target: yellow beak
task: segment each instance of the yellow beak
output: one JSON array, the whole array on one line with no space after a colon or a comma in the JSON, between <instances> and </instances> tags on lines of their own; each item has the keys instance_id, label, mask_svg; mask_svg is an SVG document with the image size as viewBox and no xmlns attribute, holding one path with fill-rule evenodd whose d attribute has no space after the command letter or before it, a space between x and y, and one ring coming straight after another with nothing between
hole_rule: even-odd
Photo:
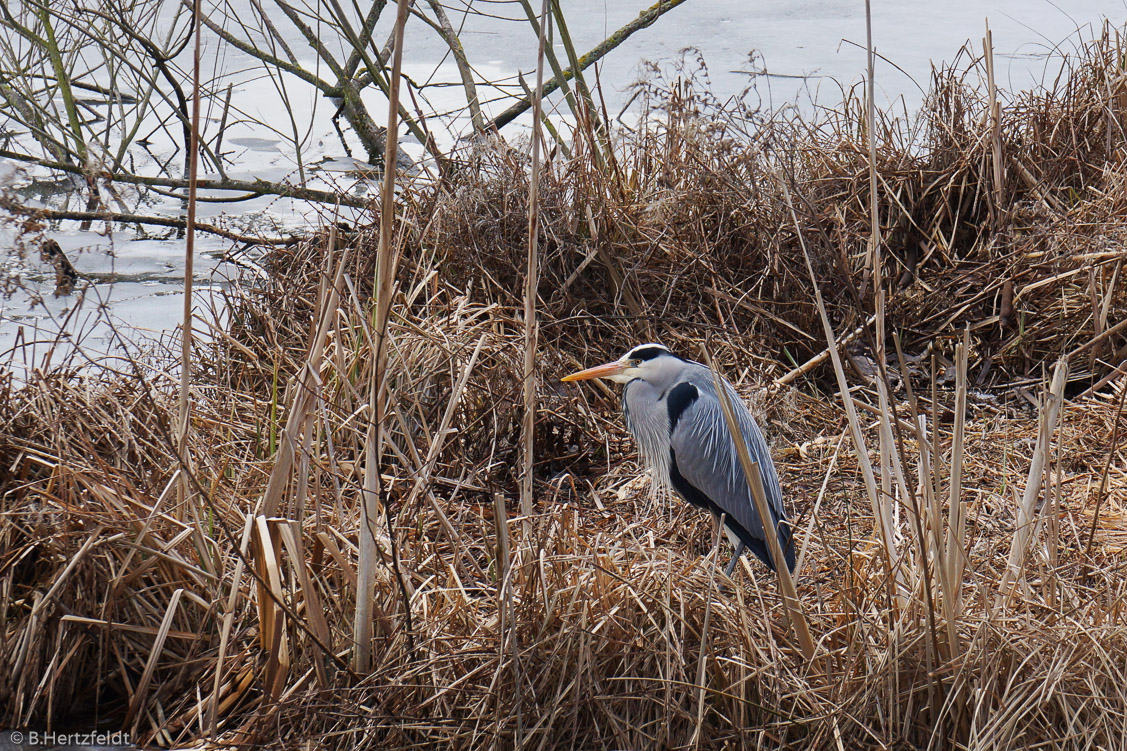
<instances>
[{"instance_id":1,"label":"yellow beak","mask_svg":"<svg viewBox=\"0 0 1127 751\"><path fill-rule=\"evenodd\" d=\"M566 382L587 380L608 377L622 372L626 368L625 364L620 361L614 361L574 373L563 377L561 381Z\"/></svg>"}]
</instances>

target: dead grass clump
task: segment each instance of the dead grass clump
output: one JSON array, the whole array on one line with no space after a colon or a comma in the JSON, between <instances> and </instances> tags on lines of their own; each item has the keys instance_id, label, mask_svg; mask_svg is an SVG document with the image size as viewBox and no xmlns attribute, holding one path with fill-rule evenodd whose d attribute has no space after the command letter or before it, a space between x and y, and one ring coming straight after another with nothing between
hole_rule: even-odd
<instances>
[{"instance_id":1,"label":"dead grass clump","mask_svg":"<svg viewBox=\"0 0 1127 751\"><path fill-rule=\"evenodd\" d=\"M556 159L543 176L541 216L543 227L541 301L555 324L544 332L577 352L594 339L608 354L642 338L698 340L711 331L753 337L768 360L796 365L822 349L817 314L798 239L805 237L832 315L844 329L852 329L872 302L867 243L870 212L865 120L860 99L848 99L839 109L803 114L757 110L739 99L719 103L706 92L706 72L685 68L671 82L658 78L645 89L650 108L637 127L621 134L610 159L577 138L570 159ZM947 352L951 339L969 325L977 362L991 363L979 385L1003 385L1027 379L1045 359L1095 346L1104 355L1122 348L1124 337L1105 333L1127 310L1114 249L1124 232L1121 196L1125 83L1116 35L1107 29L1042 90L1020 93L994 91L1002 106L995 139L983 62L976 58L936 72L928 98L913 124L882 114L877 121L879 205L889 284L888 320L903 334L906 353ZM462 173L434 193L433 206L405 246L405 260L439 264L443 279L480 302L519 309L527 203L527 156L492 141L474 148ZM1097 383L1118 360L1096 357L1072 371L1072 382ZM800 222L796 229L785 207L784 184L793 195ZM1000 171L993 165L996 140Z\"/></svg>"},{"instance_id":2,"label":"dead grass clump","mask_svg":"<svg viewBox=\"0 0 1127 751\"><path fill-rule=\"evenodd\" d=\"M697 734L708 742L742 742L764 733L788 737L795 701L805 706L813 697L800 697L801 678L792 672L780 683L769 609L775 598L760 591L761 602L715 599L716 583L707 559L690 560L676 554L656 556L629 532L617 540L600 529L600 522L570 508L548 509L538 522L539 541L516 541L518 560L536 557L513 569L511 604L491 593L475 596L448 574L416 604L428 616L411 661L376 660L380 667L359 686L327 701L313 690L282 708L282 738L309 722L311 705L325 712L322 729L350 748L404 748L426 742L468 748L498 743L506 747L565 743L575 747L676 745Z\"/></svg>"},{"instance_id":3,"label":"dead grass clump","mask_svg":"<svg viewBox=\"0 0 1127 751\"><path fill-rule=\"evenodd\" d=\"M139 711L147 699L166 701L191 686L191 665L208 633L216 582L210 560L191 548L193 528L168 501L167 407L133 383L43 377L22 385L17 398L5 403L0 423L8 426L0 452L5 473L2 536L4 621L8 626L0 661L6 679L3 685L5 724L56 723ZM165 631L160 661L144 671L149 651L161 626Z\"/></svg>"}]
</instances>

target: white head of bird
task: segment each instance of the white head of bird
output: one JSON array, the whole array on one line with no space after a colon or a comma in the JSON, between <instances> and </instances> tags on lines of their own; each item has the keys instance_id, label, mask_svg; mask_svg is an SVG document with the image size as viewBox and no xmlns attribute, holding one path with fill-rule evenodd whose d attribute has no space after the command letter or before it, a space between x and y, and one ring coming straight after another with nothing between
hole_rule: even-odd
<instances>
[{"instance_id":1,"label":"white head of bird","mask_svg":"<svg viewBox=\"0 0 1127 751\"><path fill-rule=\"evenodd\" d=\"M657 481L673 488L684 500L721 518L736 550L727 572L731 573L742 550L749 549L774 571L775 567L763 530L774 528L787 566L793 571L795 560L791 529L787 522L779 480L768 447L755 420L730 383L722 377L717 378L734 412L742 439L753 461L757 464L771 518L765 525L756 510L733 436L726 423L716 385L709 367L677 356L662 344L650 343L637 346L617 360L568 375L562 381L576 381L603 378L623 384L623 406L627 426Z\"/></svg>"},{"instance_id":2,"label":"white head of bird","mask_svg":"<svg viewBox=\"0 0 1127 751\"><path fill-rule=\"evenodd\" d=\"M565 376L562 381L577 381L598 378L605 378L624 385L637 378L656 384L671 381L677 377L686 361L672 354L668 348L658 343L648 343L636 346L617 360Z\"/></svg>"}]
</instances>

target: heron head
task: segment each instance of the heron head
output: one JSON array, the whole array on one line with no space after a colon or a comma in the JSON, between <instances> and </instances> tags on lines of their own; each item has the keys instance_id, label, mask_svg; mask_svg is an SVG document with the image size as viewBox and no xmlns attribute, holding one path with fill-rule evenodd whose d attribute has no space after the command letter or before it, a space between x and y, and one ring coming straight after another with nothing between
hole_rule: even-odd
<instances>
[{"instance_id":1,"label":"heron head","mask_svg":"<svg viewBox=\"0 0 1127 751\"><path fill-rule=\"evenodd\" d=\"M622 357L617 360L571 374L562 378L564 382L587 380L595 378L606 378L618 383L627 383L637 378L651 380L662 372L669 363L680 360L663 345L655 343L648 343L634 347Z\"/></svg>"}]
</instances>

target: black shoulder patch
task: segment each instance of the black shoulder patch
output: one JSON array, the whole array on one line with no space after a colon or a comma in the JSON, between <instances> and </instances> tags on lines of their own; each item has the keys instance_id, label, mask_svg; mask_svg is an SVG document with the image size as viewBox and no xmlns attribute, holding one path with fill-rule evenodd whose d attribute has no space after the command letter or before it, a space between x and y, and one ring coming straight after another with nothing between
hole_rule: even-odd
<instances>
[{"instance_id":1,"label":"black shoulder patch","mask_svg":"<svg viewBox=\"0 0 1127 751\"><path fill-rule=\"evenodd\" d=\"M670 425L670 433L674 430L679 420L687 408L695 402L699 395L698 387L688 382L682 382L671 389L666 396L666 401Z\"/></svg>"},{"instance_id":2,"label":"black shoulder patch","mask_svg":"<svg viewBox=\"0 0 1127 751\"><path fill-rule=\"evenodd\" d=\"M667 355L671 354L668 349L660 346L651 346L634 349L630 354L633 359L644 361L650 360L662 355Z\"/></svg>"}]
</instances>

